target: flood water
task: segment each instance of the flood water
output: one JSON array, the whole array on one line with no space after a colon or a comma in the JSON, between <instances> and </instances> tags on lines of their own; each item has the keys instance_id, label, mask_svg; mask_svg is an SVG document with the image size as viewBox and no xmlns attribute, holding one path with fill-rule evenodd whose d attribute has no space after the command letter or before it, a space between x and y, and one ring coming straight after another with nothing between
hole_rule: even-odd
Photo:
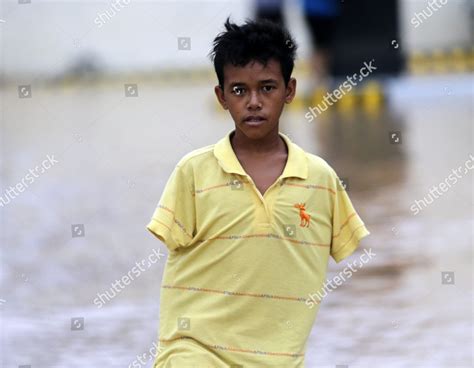
<instances>
[{"instance_id":1,"label":"flood water","mask_svg":"<svg viewBox=\"0 0 474 368\"><path fill-rule=\"evenodd\" d=\"M179 85L143 80L118 80L113 83L96 85L33 85L33 98L18 98L17 86L7 86L1 91L3 102L1 161L2 195L51 154L59 161L0 210L2 253L0 308L2 319L2 367L128 367L138 355L148 352L157 337L160 287L165 258L161 258L99 309L93 300L154 250L166 248L145 229L169 175L179 158L193 149L214 143L234 127L230 117L216 108L211 85L200 82ZM472 169L461 175L455 184L415 215L411 205L429 196L430 188L442 182L473 155L473 96L471 75L443 79L417 78L395 81L386 89L392 103L372 113L359 108L342 115L337 109L325 113L318 122L306 123L304 108L285 111L280 129L306 150L325 158L349 184L349 195L371 234L361 242L361 249L372 249L377 256L324 299L306 349L306 367L467 367L472 367L472 297L473 185ZM361 254L361 250L339 264L330 261L330 279ZM124 97L124 83L138 83L138 98ZM443 284L441 272L454 272L454 284ZM390 144L389 132L400 132L402 144ZM84 318L81 330L71 330L71 318ZM73 230L72 225L82 225L83 236Z\"/></svg>"}]
</instances>

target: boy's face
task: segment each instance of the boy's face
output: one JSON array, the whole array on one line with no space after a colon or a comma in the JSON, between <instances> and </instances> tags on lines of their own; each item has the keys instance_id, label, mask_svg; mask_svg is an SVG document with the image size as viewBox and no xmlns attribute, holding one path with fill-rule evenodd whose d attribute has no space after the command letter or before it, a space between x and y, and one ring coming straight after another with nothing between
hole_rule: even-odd
<instances>
[{"instance_id":1,"label":"boy's face","mask_svg":"<svg viewBox=\"0 0 474 368\"><path fill-rule=\"evenodd\" d=\"M279 119L285 103L290 103L294 97L296 89L296 78L291 78L287 87L285 85L279 62L271 58L265 67L257 61L252 61L243 67L227 64L224 68L224 84L223 89L219 86L215 87L216 96L224 109L228 109L235 123L237 129L250 139L260 139L266 136L271 132L278 132Z\"/></svg>"}]
</instances>

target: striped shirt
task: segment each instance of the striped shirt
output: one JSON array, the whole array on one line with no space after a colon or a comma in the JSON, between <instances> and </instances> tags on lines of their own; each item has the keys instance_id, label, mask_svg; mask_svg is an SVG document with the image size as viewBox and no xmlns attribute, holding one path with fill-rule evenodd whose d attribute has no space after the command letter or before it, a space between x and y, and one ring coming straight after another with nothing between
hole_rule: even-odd
<instances>
[{"instance_id":1,"label":"striped shirt","mask_svg":"<svg viewBox=\"0 0 474 368\"><path fill-rule=\"evenodd\" d=\"M329 255L338 263L354 252L360 242L369 232L355 210L335 171L320 157L306 152L284 134L279 132L288 149L288 157L283 173L262 196L249 175L245 172L233 150L230 141L231 131L217 143L188 153L179 161L168 180L147 229L165 244L169 252L163 276L161 292L159 338L163 350L157 357L154 367L173 368L200 367L304 367L305 346L320 305L310 309L307 296L321 289L325 280Z\"/></svg>"}]
</instances>

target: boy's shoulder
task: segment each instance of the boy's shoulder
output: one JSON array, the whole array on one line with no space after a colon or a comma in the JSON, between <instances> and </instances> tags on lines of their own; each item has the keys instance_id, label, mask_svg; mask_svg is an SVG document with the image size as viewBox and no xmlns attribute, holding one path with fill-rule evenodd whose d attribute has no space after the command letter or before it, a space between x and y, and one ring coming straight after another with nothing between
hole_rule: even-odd
<instances>
[{"instance_id":1,"label":"boy's shoulder","mask_svg":"<svg viewBox=\"0 0 474 368\"><path fill-rule=\"evenodd\" d=\"M309 168L312 169L328 171L332 171L333 169L325 159L318 155L310 153L305 151L306 156L308 160Z\"/></svg>"},{"instance_id":2,"label":"boy's shoulder","mask_svg":"<svg viewBox=\"0 0 474 368\"><path fill-rule=\"evenodd\" d=\"M198 165L202 165L203 161L207 161L213 157L213 151L215 144L210 145L195 149L187 153L180 158L176 166L183 169L189 169Z\"/></svg>"}]
</instances>

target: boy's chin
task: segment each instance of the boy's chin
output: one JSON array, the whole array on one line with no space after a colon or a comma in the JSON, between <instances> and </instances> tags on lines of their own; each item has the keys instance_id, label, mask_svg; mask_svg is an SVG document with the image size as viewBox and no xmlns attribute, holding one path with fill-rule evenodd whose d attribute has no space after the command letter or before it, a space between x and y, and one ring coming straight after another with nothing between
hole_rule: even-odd
<instances>
[{"instance_id":1,"label":"boy's chin","mask_svg":"<svg viewBox=\"0 0 474 368\"><path fill-rule=\"evenodd\" d=\"M263 123L256 125L252 125L244 123L240 123L237 127L248 139L257 140L264 138L274 130L274 126L270 125L268 121L264 121Z\"/></svg>"}]
</instances>

